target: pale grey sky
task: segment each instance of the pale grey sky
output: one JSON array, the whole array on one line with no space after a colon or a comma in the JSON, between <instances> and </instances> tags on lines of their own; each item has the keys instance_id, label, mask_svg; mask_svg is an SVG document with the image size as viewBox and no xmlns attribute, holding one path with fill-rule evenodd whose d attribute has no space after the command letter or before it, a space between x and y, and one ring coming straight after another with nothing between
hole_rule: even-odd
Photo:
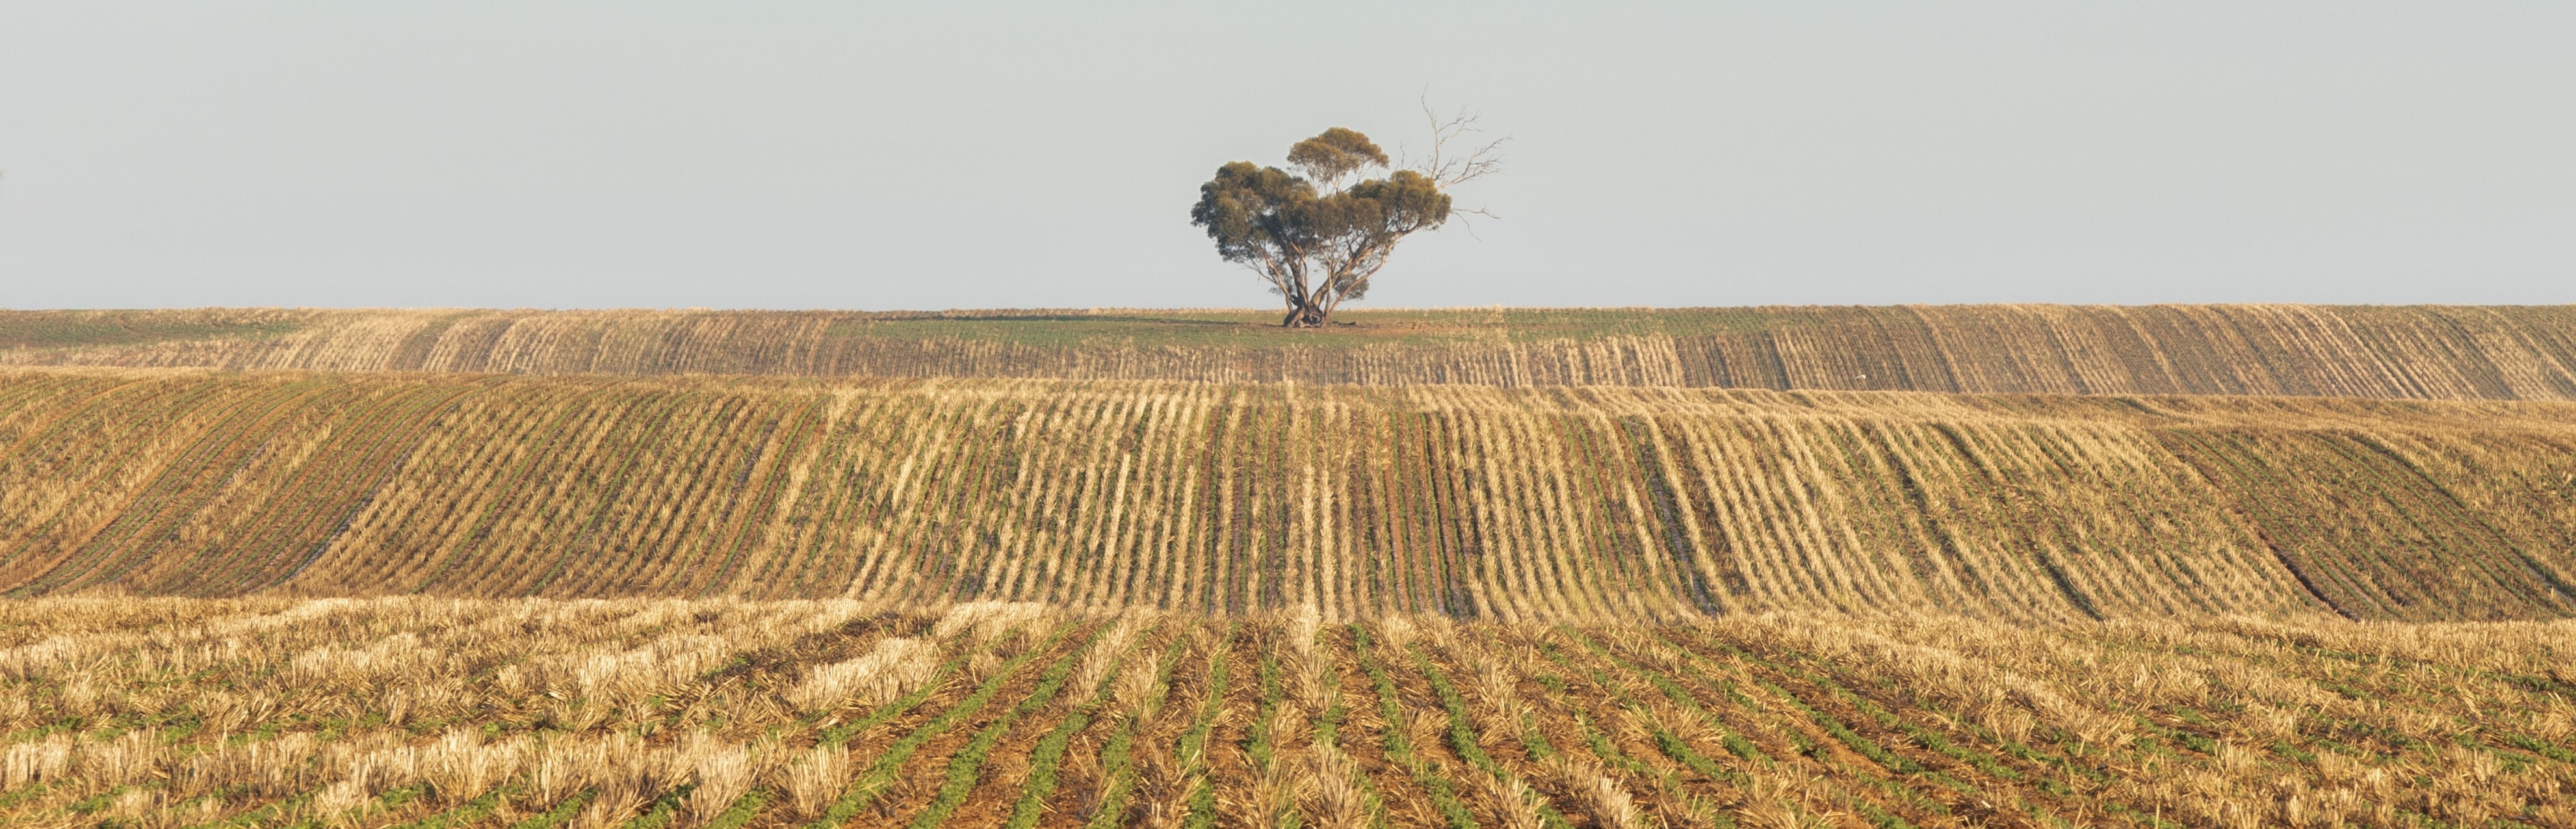
<instances>
[{"instance_id":1,"label":"pale grey sky","mask_svg":"<svg viewBox=\"0 0 2576 829\"><path fill-rule=\"evenodd\" d=\"M109 2L0 0L0 308L208 305L869 308L1271 305L1252 275L1219 261L1185 216L1198 184L1229 159L1277 163L1289 143L1336 124L1419 147L1418 95L1474 108L1511 137L1511 170L1459 194L1503 216L1408 241L1368 305L1700 305L1937 302L2576 303L2576 2L1807 2L1626 4L1184 3Z\"/></svg>"}]
</instances>

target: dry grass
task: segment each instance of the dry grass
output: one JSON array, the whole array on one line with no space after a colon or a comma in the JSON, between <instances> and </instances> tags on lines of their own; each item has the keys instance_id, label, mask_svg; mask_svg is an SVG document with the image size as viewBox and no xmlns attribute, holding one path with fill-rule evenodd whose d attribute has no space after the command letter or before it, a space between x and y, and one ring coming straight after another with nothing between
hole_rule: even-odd
<instances>
[{"instance_id":1,"label":"dry grass","mask_svg":"<svg viewBox=\"0 0 2576 829\"><path fill-rule=\"evenodd\" d=\"M2018 824L2304 826L2486 825L2576 826L2566 793L2576 784L2576 692L2562 672L2576 661L2576 622L2415 624L2207 617L2035 626L1936 616L1749 615L1678 624L1485 624L1402 617L1327 625L1311 614L1221 620L1134 613L1097 615L988 603L911 611L846 602L48 598L0 603L0 722L0 821L12 825L519 825L554 814L552 825L796 826L857 816L922 814L947 778L968 781L945 823L982 826L1036 796L1038 825L1188 824L1223 815L1293 815L1304 827L1449 823L1447 802L1477 825L1610 827ZM940 675L895 699L810 691L818 671L918 648ZM632 653L684 637L715 642L716 660L681 671L592 655ZM1145 665L1110 678L1105 696L1046 698L1106 653ZM1282 694L1266 771L1243 761L1253 711L1268 692ZM1070 751L1033 766L1024 748L1063 726ZM1453 741L1447 705L1427 669L1447 678L1471 738ZM1265 692L1245 659L1283 665L1285 689ZM978 683L960 668L978 653L1009 654ZM993 753L968 757L966 736L992 729ZM1202 726L1210 754L1183 756L1183 736ZM1211 676L1219 650L1232 653L1230 682Z\"/></svg>"}]
</instances>

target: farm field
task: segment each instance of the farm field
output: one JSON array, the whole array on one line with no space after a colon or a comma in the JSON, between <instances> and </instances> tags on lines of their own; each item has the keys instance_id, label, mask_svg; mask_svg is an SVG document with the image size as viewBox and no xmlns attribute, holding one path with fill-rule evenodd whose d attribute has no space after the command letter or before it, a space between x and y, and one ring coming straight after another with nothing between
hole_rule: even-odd
<instances>
[{"instance_id":1,"label":"farm field","mask_svg":"<svg viewBox=\"0 0 2576 829\"><path fill-rule=\"evenodd\" d=\"M1332 332L1280 332L1263 311L858 313L216 310L0 313L0 825L137 829L829 829L841 827L1684 829L1688 827L2576 827L2576 308L2232 306L1363 311Z\"/></svg>"},{"instance_id":2,"label":"farm field","mask_svg":"<svg viewBox=\"0 0 2576 829\"><path fill-rule=\"evenodd\" d=\"M2576 399L2576 307L2216 305L2138 306L1964 305L1670 309L1353 310L1336 317L1354 324L1325 331L1279 330L1275 312L1142 310L894 312L331 310L273 309L0 312L0 364L540 374L718 374L1158 380L1236 383L1543 386L1596 385L2039 394L2223 394L2455 399Z\"/></svg>"},{"instance_id":3,"label":"farm field","mask_svg":"<svg viewBox=\"0 0 2576 829\"><path fill-rule=\"evenodd\" d=\"M1743 614L1672 623L1458 622L1432 615L1330 623L1314 610L1226 617L1146 611L1083 613L1031 604L883 605L856 601L56 598L0 602L0 822L15 826L792 827L1020 827L2565 826L2576 825L2576 622L2412 623L2206 617L2026 625L1927 615Z\"/></svg>"},{"instance_id":4,"label":"farm field","mask_svg":"<svg viewBox=\"0 0 2576 829\"><path fill-rule=\"evenodd\" d=\"M894 381L267 373L76 369L0 372L0 591L21 598L102 588L152 595L722 596L927 603L1010 599L1097 610L1134 606L1238 616L1312 605L1333 622L1401 611L1488 620L1679 619L1762 611L1935 611L1995 619L2068 621L2166 614L2319 614L2428 621L2566 618L2576 605L2576 405L2551 402L2412 402L2271 398L2011 396L1594 388L1367 387L981 380Z\"/></svg>"}]
</instances>

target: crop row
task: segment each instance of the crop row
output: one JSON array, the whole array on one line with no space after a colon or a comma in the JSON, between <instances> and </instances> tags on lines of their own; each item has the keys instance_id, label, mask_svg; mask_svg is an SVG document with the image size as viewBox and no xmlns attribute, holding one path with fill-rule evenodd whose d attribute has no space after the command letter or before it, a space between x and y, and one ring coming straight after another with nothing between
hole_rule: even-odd
<instances>
[{"instance_id":1,"label":"crop row","mask_svg":"<svg viewBox=\"0 0 2576 829\"><path fill-rule=\"evenodd\" d=\"M2562 792L2576 783L2576 698L2568 622L2423 624L2188 619L2034 627L1949 617L1788 614L1675 624L1460 624L1432 615L1329 624L1317 612L1225 618L1141 611L1097 615L1000 602L911 609L852 601L129 600L57 598L0 602L0 820L15 825L538 827L1329 826L1693 827L1800 825L2265 826L2576 825Z\"/></svg>"}]
</instances>

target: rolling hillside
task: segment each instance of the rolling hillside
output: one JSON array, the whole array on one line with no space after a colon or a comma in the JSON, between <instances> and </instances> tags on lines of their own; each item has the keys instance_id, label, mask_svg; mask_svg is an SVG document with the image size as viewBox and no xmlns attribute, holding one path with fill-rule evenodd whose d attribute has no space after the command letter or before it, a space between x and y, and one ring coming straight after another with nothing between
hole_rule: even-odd
<instances>
[{"instance_id":1,"label":"rolling hillside","mask_svg":"<svg viewBox=\"0 0 2576 829\"><path fill-rule=\"evenodd\" d=\"M0 364L539 374L714 374L1166 380L1227 383L1605 385L2035 394L2215 394L2447 399L2576 399L2576 307L2094 306L1989 305L1682 309L1354 310L1337 317L1356 324L1323 332L1279 330L1270 311L1015 311L924 313L641 311L614 312L209 310L181 311L0 312Z\"/></svg>"},{"instance_id":2,"label":"rolling hillside","mask_svg":"<svg viewBox=\"0 0 2576 829\"><path fill-rule=\"evenodd\" d=\"M1231 827L1605 829L2016 826L2576 826L2576 383L2576 308L2000 307L1373 313L1330 333L1278 332L1253 313L0 312L0 731L0 825L475 829L714 829Z\"/></svg>"},{"instance_id":3,"label":"rolling hillside","mask_svg":"<svg viewBox=\"0 0 2576 829\"><path fill-rule=\"evenodd\" d=\"M1314 604L1330 619L1406 610L1483 619L1677 618L1747 610L1942 611L1996 619L2059 620L2185 613L2337 614L2364 619L2552 618L2576 612L2576 405L2263 398L2013 396L1634 389L1378 388L1090 381L582 378L59 369L0 372L0 590L22 597L111 586L139 593L220 596L266 591L325 595L854 597L887 601L1030 600L1070 607L1140 606L1234 614Z\"/></svg>"}]
</instances>

